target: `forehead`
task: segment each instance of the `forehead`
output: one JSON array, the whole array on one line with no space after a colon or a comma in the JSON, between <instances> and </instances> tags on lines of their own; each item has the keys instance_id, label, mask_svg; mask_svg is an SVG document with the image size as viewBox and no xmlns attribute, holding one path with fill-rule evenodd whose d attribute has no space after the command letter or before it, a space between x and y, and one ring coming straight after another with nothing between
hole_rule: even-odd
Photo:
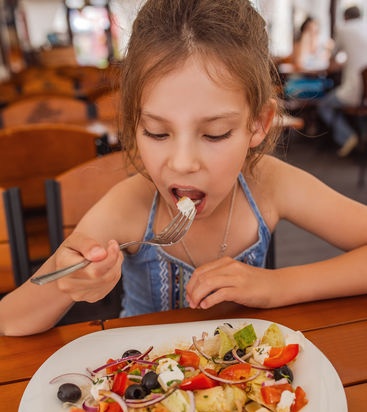
<instances>
[{"instance_id":1,"label":"forehead","mask_svg":"<svg viewBox=\"0 0 367 412\"><path fill-rule=\"evenodd\" d=\"M186 87L194 87L200 83L204 87L205 85L228 91L243 91L243 85L227 68L222 61L214 57L203 57L198 54L194 54L184 60L178 61L169 68L164 67L161 72L156 64L156 68L146 80L143 88L142 101L146 99L157 87L161 87L165 84L169 84L178 85L180 80L181 83L186 83Z\"/></svg>"}]
</instances>

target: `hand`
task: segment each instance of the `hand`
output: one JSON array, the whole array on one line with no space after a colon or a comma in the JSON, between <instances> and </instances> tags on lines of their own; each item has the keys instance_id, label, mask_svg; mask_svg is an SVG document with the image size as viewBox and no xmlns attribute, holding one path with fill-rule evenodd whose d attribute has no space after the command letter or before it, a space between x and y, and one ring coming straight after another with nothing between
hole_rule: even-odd
<instances>
[{"instance_id":1,"label":"hand","mask_svg":"<svg viewBox=\"0 0 367 412\"><path fill-rule=\"evenodd\" d=\"M202 266L196 269L187 285L186 296L191 308L201 308L205 309L222 302L226 301L230 301L250 307L261 307L265 308L271 306L271 300L274 296L276 283L276 277L274 271L266 269L251 266L228 257L225 257Z\"/></svg>"},{"instance_id":2,"label":"hand","mask_svg":"<svg viewBox=\"0 0 367 412\"><path fill-rule=\"evenodd\" d=\"M64 241L55 254L56 269L62 268L71 264L79 262L83 257L93 262L84 268L56 281L60 291L69 295L73 301L80 301L95 302L101 299L109 293L120 279L121 275L122 254L116 241L110 240L105 248L93 240L77 232L75 232Z\"/></svg>"}]
</instances>

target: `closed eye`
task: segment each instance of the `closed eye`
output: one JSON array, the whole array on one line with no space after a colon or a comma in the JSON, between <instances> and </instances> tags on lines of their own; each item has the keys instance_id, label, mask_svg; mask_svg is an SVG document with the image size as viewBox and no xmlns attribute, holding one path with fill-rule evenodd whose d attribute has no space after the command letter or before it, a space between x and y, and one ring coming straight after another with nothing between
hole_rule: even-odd
<instances>
[{"instance_id":1,"label":"closed eye","mask_svg":"<svg viewBox=\"0 0 367 412\"><path fill-rule=\"evenodd\" d=\"M166 138L168 136L170 136L166 133L152 133L147 130L147 129L144 129L143 132L144 135L151 138L158 139L158 140Z\"/></svg>"},{"instance_id":2,"label":"closed eye","mask_svg":"<svg viewBox=\"0 0 367 412\"><path fill-rule=\"evenodd\" d=\"M210 135L206 134L203 136L209 140L216 141L222 140L228 138L232 135L232 130L229 130L229 131L223 134L219 135Z\"/></svg>"}]
</instances>

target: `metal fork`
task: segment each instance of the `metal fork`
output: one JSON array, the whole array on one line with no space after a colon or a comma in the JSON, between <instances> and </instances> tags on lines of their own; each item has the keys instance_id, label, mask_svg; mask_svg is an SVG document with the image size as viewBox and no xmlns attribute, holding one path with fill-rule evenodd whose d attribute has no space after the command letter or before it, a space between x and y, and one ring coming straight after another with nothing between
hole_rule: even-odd
<instances>
[{"instance_id":1,"label":"metal fork","mask_svg":"<svg viewBox=\"0 0 367 412\"><path fill-rule=\"evenodd\" d=\"M125 243L119 245L121 250L137 244L145 244L165 246L170 246L180 241L190 228L196 214L196 209L194 206L190 211L186 212L180 211L162 231L149 240L141 241L132 241ZM58 279L85 267L91 263L91 261L84 259L83 261L65 268L43 275L31 278L31 282L38 285L42 285Z\"/></svg>"}]
</instances>

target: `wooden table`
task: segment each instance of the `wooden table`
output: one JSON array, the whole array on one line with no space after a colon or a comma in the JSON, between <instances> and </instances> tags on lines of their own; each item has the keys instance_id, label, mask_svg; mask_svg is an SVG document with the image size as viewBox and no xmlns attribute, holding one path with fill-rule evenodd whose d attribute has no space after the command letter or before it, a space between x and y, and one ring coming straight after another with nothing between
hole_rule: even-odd
<instances>
[{"instance_id":1,"label":"wooden table","mask_svg":"<svg viewBox=\"0 0 367 412\"><path fill-rule=\"evenodd\" d=\"M0 405L6 405L6 412L16 412L23 393L31 377L46 359L60 347L80 336L100 330L121 327L208 320L212 319L249 318L263 319L280 323L293 329L299 330L324 353L334 366L344 386L347 398L349 412L360 412L367 407L367 295L353 297L314 302L267 310L247 308L233 304L223 304L208 310L196 310L186 309L150 314L127 318L83 323L57 327L47 332L27 337L0 337ZM313 411L317 412L330 412L328 411Z\"/></svg>"}]
</instances>

